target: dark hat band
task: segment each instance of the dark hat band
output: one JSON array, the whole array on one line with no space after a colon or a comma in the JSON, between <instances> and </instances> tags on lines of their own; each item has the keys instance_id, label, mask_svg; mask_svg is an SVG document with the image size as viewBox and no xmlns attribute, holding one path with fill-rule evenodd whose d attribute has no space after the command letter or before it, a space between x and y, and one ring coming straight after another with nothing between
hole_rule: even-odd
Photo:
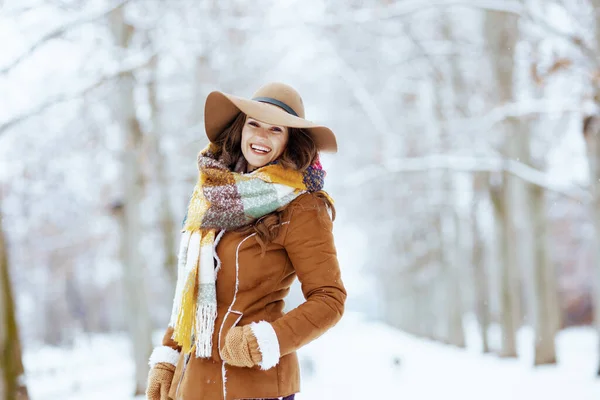
<instances>
[{"instance_id":1,"label":"dark hat band","mask_svg":"<svg viewBox=\"0 0 600 400\"><path fill-rule=\"evenodd\" d=\"M291 107L284 103L276 99L268 97L257 97L252 99L252 100L270 104L280 107L288 113L294 116L298 117L298 115Z\"/></svg>"}]
</instances>

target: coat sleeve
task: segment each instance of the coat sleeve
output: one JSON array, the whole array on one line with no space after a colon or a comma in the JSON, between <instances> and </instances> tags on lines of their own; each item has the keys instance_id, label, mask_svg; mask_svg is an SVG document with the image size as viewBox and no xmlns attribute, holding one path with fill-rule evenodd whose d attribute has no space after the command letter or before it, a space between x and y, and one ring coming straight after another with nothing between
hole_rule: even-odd
<instances>
[{"instance_id":1,"label":"coat sleeve","mask_svg":"<svg viewBox=\"0 0 600 400\"><path fill-rule=\"evenodd\" d=\"M290 221L284 241L284 245L299 280L306 301L271 324L277 336L281 356L291 353L320 336L339 321L343 314L347 294L342 281L332 230L333 225L326 206L322 200L313 195L305 195L291 211Z\"/></svg>"},{"instance_id":2,"label":"coat sleeve","mask_svg":"<svg viewBox=\"0 0 600 400\"><path fill-rule=\"evenodd\" d=\"M157 363L168 363L174 365L176 365L180 356L181 347L172 339L173 329L172 327L168 327L165 333L162 341L162 345L155 348L151 354L149 361L149 365L152 369Z\"/></svg>"},{"instance_id":3,"label":"coat sleeve","mask_svg":"<svg viewBox=\"0 0 600 400\"><path fill-rule=\"evenodd\" d=\"M162 345L170 347L178 352L181 351L181 347L172 337L174 329L173 328L169 326L166 331L163 337L162 341Z\"/></svg>"}]
</instances>

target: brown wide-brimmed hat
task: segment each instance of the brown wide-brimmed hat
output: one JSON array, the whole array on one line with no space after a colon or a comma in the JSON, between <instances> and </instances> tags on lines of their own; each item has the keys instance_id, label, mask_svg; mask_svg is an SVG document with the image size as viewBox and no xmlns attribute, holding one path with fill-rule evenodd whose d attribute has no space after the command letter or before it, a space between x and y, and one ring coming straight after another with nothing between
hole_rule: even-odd
<instances>
[{"instance_id":1,"label":"brown wide-brimmed hat","mask_svg":"<svg viewBox=\"0 0 600 400\"><path fill-rule=\"evenodd\" d=\"M305 119L305 112L302 99L296 90L286 84L275 82L264 85L255 92L251 100L217 91L213 91L208 95L205 106L204 115L206 133L210 141L214 142L222 131L227 128L241 111L245 114L259 121L274 125L305 129L312 137L319 151L332 152L337 152L337 145L336 138L332 130L322 125L317 124Z\"/></svg>"}]
</instances>

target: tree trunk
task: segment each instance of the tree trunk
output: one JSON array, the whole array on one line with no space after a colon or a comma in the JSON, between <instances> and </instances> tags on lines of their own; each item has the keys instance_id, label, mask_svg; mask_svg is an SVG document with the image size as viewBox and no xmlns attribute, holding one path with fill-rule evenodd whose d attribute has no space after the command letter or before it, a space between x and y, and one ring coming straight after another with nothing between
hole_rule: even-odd
<instances>
[{"instance_id":1,"label":"tree trunk","mask_svg":"<svg viewBox=\"0 0 600 400\"><path fill-rule=\"evenodd\" d=\"M534 333L534 365L551 364L556 364L556 354L555 339L559 326L559 308L556 277L553 264L549 258L548 249L548 219L545 203L545 188L521 182L520 191L522 207L518 207L519 214L517 220L520 224L520 243L521 268L528 273L527 280L530 324ZM544 170L544 165L534 165L534 161L531 151L531 133L538 129L536 122L541 116L533 115L521 121L522 131L514 138L516 145L516 156L521 162L539 170ZM532 90L534 98L543 98L543 90L534 81Z\"/></svg>"},{"instance_id":2,"label":"tree trunk","mask_svg":"<svg viewBox=\"0 0 600 400\"><path fill-rule=\"evenodd\" d=\"M0 381L0 399L5 400L25 400L29 398L24 378L24 369L22 361L21 343L17 324L14 299L12 291L7 250L7 246L5 241L2 220L1 205L0 207L0 370L2 374Z\"/></svg>"},{"instance_id":3,"label":"tree trunk","mask_svg":"<svg viewBox=\"0 0 600 400\"><path fill-rule=\"evenodd\" d=\"M502 334L501 346L499 354L505 357L516 357L516 328L514 314L514 300L518 294L512 282L512 267L514 258L510 255L514 245L514 241L510 237L512 234L507 223L508 217L507 201L505 193L507 189L504 183L500 186L492 189L491 194L494 212L495 230L495 242L498 247L499 264L498 268L499 296L499 318Z\"/></svg>"},{"instance_id":4,"label":"tree trunk","mask_svg":"<svg viewBox=\"0 0 600 400\"><path fill-rule=\"evenodd\" d=\"M595 265L595 285L594 316L596 328L598 336L598 364L597 375L600 376L600 115L596 114L587 118L584 124L584 135L585 135L590 175L590 188L592 193L591 210L595 232L595 242L593 246L596 250ZM600 54L600 0L591 0L592 6L596 13L595 52L597 58ZM600 85L597 80L594 83L594 100L596 104L596 108L600 110Z\"/></svg>"},{"instance_id":5,"label":"tree trunk","mask_svg":"<svg viewBox=\"0 0 600 400\"><path fill-rule=\"evenodd\" d=\"M170 287L175 288L177 276L177 254L176 241L179 231L171 205L169 180L164 155L161 149L161 137L164 135L161 117L161 111L159 103L157 90L158 82L157 68L158 60L156 56L150 64L151 76L148 86L148 99L151 111L152 127L152 131L147 140L149 142L148 149L152 154L154 170L159 190L160 224L163 237L163 248L165 255L163 266L166 274L170 282Z\"/></svg>"},{"instance_id":6,"label":"tree trunk","mask_svg":"<svg viewBox=\"0 0 600 400\"><path fill-rule=\"evenodd\" d=\"M145 392L148 369L147 361L152 350L151 333L151 326L147 304L143 265L139 247L142 234L142 230L139 206L143 197L143 178L140 167L140 153L142 146L142 131L135 112L136 106L134 96L135 80L132 72L123 75L119 83L116 102L118 116L125 139L125 144L122 155L123 159L123 171L122 178L124 199L120 213L121 239L120 255L123 262L124 272L123 276L128 310L128 321L135 365L135 395L139 395ZM123 5L110 14L110 24L116 47L121 53L119 58L124 59L128 51L129 43L135 29L125 22Z\"/></svg>"},{"instance_id":7,"label":"tree trunk","mask_svg":"<svg viewBox=\"0 0 600 400\"><path fill-rule=\"evenodd\" d=\"M467 264L465 254L465 223L461 215L461 199L463 195L457 189L461 175L456 173L452 174L449 170L445 180L452 195L447 197L452 199L452 208L448 209L449 217L453 233L449 242L451 251L452 272L449 291L451 304L449 320L449 340L451 344L461 347L466 347L465 335L463 323L464 307L464 298L461 284L464 269ZM451 115L445 118L450 119L465 113L468 100L466 96L467 91L465 78L459 63L459 57L451 56L450 66L452 107L450 109ZM456 22L447 14L444 25L442 38L450 42L456 40L456 28L452 25ZM452 137L446 135L445 147L448 152L452 152Z\"/></svg>"},{"instance_id":8,"label":"tree trunk","mask_svg":"<svg viewBox=\"0 0 600 400\"><path fill-rule=\"evenodd\" d=\"M440 262L441 272L440 277L442 294L440 311L442 319L445 323L443 327L443 342L461 347L465 346L464 330L462 322L463 311L462 302L462 294L460 288L461 265L458 261L460 257L460 237L458 233L458 221L456 217L456 210L458 205L454 187L455 176L452 171L445 169L440 172L433 171L434 176L439 177L435 185L441 189L442 195L437 205L440 213L440 232L441 258ZM455 101L458 88L462 82L457 66L454 61L447 72L438 66L434 71L436 84L435 115L440 124L439 137L440 150L450 152L452 148L451 133L444 129L444 123L452 117L453 110L459 105ZM452 21L449 15L443 13L440 22L442 39L452 41ZM446 74L451 79L443 79Z\"/></svg>"},{"instance_id":9,"label":"tree trunk","mask_svg":"<svg viewBox=\"0 0 600 400\"><path fill-rule=\"evenodd\" d=\"M516 357L516 331L520 323L521 315L519 300L517 253L518 238L514 218L514 213L518 208L517 193L519 182L505 171L502 176L503 188L498 192L503 199L496 199L495 209L500 218L503 236L500 240L502 257L500 287L500 320L503 340L500 355L507 357ZM518 38L519 30L518 17L510 14L493 11L487 11L484 24L485 33L494 75L494 87L500 105L512 102L514 98L514 53ZM506 158L515 158L516 150L515 136L520 133L519 121L513 117L509 117L504 122L503 126L504 130Z\"/></svg>"},{"instance_id":10,"label":"tree trunk","mask_svg":"<svg viewBox=\"0 0 600 400\"><path fill-rule=\"evenodd\" d=\"M475 290L475 308L480 330L480 334L482 339L482 350L484 354L490 352L488 331L491 319L488 295L489 290L488 286L488 275L486 265L485 250L485 246L482 232L478 223L477 212L477 208L478 202L474 200L471 211L472 237L473 242L472 253L472 258L473 274ZM487 185L488 173L477 173L473 179L474 195L477 196Z\"/></svg>"},{"instance_id":11,"label":"tree trunk","mask_svg":"<svg viewBox=\"0 0 600 400\"><path fill-rule=\"evenodd\" d=\"M455 209L449 221L452 225L453 231L452 242L453 246L451 256L451 264L452 268L450 278L449 287L450 285L449 308L449 343L462 348L466 347L465 334L463 323L463 300L463 290L461 289L462 269L465 264L464 251L464 243L463 238L462 223L459 212Z\"/></svg>"},{"instance_id":12,"label":"tree trunk","mask_svg":"<svg viewBox=\"0 0 600 400\"><path fill-rule=\"evenodd\" d=\"M584 133L588 157L588 163L590 174L590 187L592 195L591 208L591 213L595 231L595 245L593 246L596 250L595 267L595 293L594 314L596 329L598 333L599 343L600 350L600 115L595 115L586 118L584 125ZM597 88L598 98L600 101L600 88ZM596 374L600 375L600 363Z\"/></svg>"},{"instance_id":13,"label":"tree trunk","mask_svg":"<svg viewBox=\"0 0 600 400\"><path fill-rule=\"evenodd\" d=\"M552 263L548 260L547 247L547 219L545 203L544 189L524 182L514 182L517 205L514 210L518 221L519 249L519 266L528 273L529 313L530 323L534 331L534 365L547 364L552 364L556 362L556 356L554 340L557 328L553 322L558 318L554 316L558 311L558 305L554 273ZM519 134L515 136L516 157L524 163L533 166L530 150L530 136L524 128ZM527 121L523 121L522 128L530 126Z\"/></svg>"},{"instance_id":14,"label":"tree trunk","mask_svg":"<svg viewBox=\"0 0 600 400\"><path fill-rule=\"evenodd\" d=\"M531 301L535 302L534 311L535 322L534 326L535 348L534 365L556 364L556 354L555 339L559 326L559 306L556 277L554 266L548 255L547 217L545 203L545 191L543 187L536 186L531 188L531 196L532 214L534 219L535 257L533 283L534 291L531 295Z\"/></svg>"}]
</instances>

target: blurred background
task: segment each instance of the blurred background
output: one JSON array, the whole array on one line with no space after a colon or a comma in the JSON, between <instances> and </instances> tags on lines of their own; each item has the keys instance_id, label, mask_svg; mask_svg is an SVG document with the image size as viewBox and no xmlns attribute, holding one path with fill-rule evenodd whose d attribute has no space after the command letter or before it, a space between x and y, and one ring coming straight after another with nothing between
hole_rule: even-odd
<instances>
[{"instance_id":1,"label":"blurred background","mask_svg":"<svg viewBox=\"0 0 600 400\"><path fill-rule=\"evenodd\" d=\"M284 81L302 93L308 119L329 125L338 136L339 153L321 158L328 173L325 187L336 201L335 235L343 278L349 293L346 315L337 326L301 350L302 400L383 398L388 399L565 399L600 399L599 322L593 312L600 309L600 122L600 0L253 0L0 0L0 355L2 399L144 399L148 356L167 326L175 284L176 244L187 201L196 180L196 154L204 147L203 108L206 95L213 89L248 97L266 81ZM289 310L304 300L296 285L286 305Z\"/></svg>"}]
</instances>

